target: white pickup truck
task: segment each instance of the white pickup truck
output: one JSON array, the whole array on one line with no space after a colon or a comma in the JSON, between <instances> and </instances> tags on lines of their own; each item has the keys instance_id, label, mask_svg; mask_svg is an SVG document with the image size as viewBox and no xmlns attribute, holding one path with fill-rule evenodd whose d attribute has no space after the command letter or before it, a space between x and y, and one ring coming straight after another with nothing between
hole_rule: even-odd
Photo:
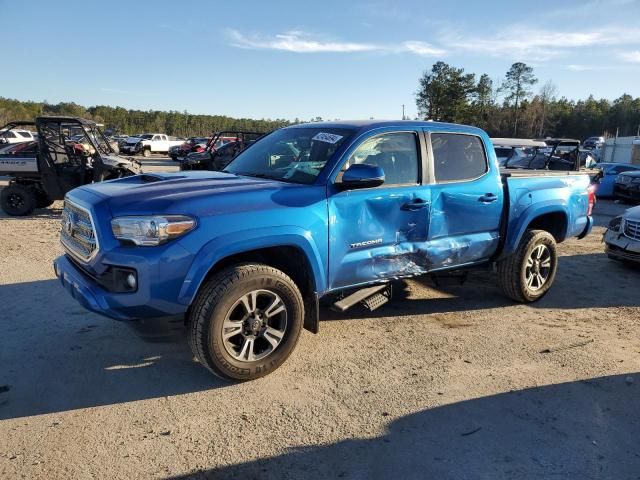
<instances>
[{"instance_id":1,"label":"white pickup truck","mask_svg":"<svg viewBox=\"0 0 640 480\"><path fill-rule=\"evenodd\" d=\"M185 140L180 140L172 139L168 136L164 134L153 133L151 134L144 134L138 137L128 137L125 143L120 148L120 153L133 155L138 154L148 157L153 153L167 153L172 146L182 144Z\"/></svg>"},{"instance_id":2,"label":"white pickup truck","mask_svg":"<svg viewBox=\"0 0 640 480\"><path fill-rule=\"evenodd\" d=\"M19 129L2 129L0 132L0 145L12 144L17 143L32 141L36 139L34 135L31 131L27 130Z\"/></svg>"}]
</instances>

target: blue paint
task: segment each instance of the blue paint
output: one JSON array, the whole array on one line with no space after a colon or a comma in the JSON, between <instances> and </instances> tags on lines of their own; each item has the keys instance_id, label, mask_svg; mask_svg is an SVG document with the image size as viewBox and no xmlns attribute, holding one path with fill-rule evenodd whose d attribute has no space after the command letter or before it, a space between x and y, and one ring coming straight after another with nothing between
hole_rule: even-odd
<instances>
[{"instance_id":1,"label":"blue paint","mask_svg":"<svg viewBox=\"0 0 640 480\"><path fill-rule=\"evenodd\" d=\"M285 246L296 248L307 260L311 282L318 297L335 290L438 271L485 264L512 253L529 224L542 214L561 213L566 222L566 238L588 233L591 223L587 211L589 177L579 174L501 178L492 144L486 134L477 128L428 122L367 122L311 124L307 128L344 128L353 132L331 157L313 184L295 184L218 172L186 172L133 177L81 187L69 193L68 198L91 211L100 245L99 253L81 269L64 255L55 260L56 271L63 284L85 308L119 320L185 313L212 267L231 255L268 247ZM403 131L415 135L420 162L418 183L407 185L382 185L373 188L345 189L337 185L343 165L362 142L378 134ZM481 139L488 161L487 172L474 180L436 184L430 159L430 133L473 134ZM134 247L121 244L111 233L110 220L117 215L185 214L197 219L197 227L183 237L156 247ZM133 268L138 272L139 288L135 293L110 293L95 283L90 276L103 274L110 265Z\"/></svg>"}]
</instances>

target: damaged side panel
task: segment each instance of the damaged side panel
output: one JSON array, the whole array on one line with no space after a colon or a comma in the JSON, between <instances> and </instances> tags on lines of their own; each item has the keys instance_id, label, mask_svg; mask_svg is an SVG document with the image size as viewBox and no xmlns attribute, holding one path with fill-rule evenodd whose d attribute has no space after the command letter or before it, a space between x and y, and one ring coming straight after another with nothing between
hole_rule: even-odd
<instances>
[{"instance_id":1,"label":"damaged side panel","mask_svg":"<svg viewBox=\"0 0 640 480\"><path fill-rule=\"evenodd\" d=\"M342 192L331 197L329 203L329 261L330 289L370 282L377 278L383 279L409 275L414 271L423 272L424 266L416 246L426 242L429 218L428 191L420 192L421 186L357 190ZM418 200L426 202L427 206L414 210L407 208Z\"/></svg>"},{"instance_id":2,"label":"damaged side panel","mask_svg":"<svg viewBox=\"0 0 640 480\"><path fill-rule=\"evenodd\" d=\"M490 258L495 252L499 243L499 226L501 203L484 204L478 201L479 195L467 186L460 185L450 194L436 185L419 186L357 191L344 192L334 196L329 200L330 285L332 289L367 283L376 279L383 280L421 275L428 272L470 264ZM425 201L426 207L414 210L406 207L415 204L416 200Z\"/></svg>"}]
</instances>

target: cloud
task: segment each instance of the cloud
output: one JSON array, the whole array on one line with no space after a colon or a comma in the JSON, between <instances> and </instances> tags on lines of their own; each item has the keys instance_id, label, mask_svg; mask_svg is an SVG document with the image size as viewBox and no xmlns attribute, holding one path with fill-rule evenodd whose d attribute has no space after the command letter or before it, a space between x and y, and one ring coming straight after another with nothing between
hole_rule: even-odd
<instances>
[{"instance_id":1,"label":"cloud","mask_svg":"<svg viewBox=\"0 0 640 480\"><path fill-rule=\"evenodd\" d=\"M442 42L447 48L499 57L506 57L536 61L545 61L555 57L564 55L571 50L589 47L595 48L609 46L632 44L640 42L640 33L635 30L628 30L612 27L593 30L569 31L557 31L541 29L532 29L528 26L523 25L512 27L496 35L477 38L459 37L448 34L443 35Z\"/></svg>"},{"instance_id":2,"label":"cloud","mask_svg":"<svg viewBox=\"0 0 640 480\"><path fill-rule=\"evenodd\" d=\"M419 41L404 41L402 50L413 53L422 56L441 56L446 54L446 50L439 48L425 42Z\"/></svg>"},{"instance_id":3,"label":"cloud","mask_svg":"<svg viewBox=\"0 0 640 480\"><path fill-rule=\"evenodd\" d=\"M597 68L592 65L572 64L570 64L566 66L568 70L580 72L581 71L587 71L594 70Z\"/></svg>"},{"instance_id":4,"label":"cloud","mask_svg":"<svg viewBox=\"0 0 640 480\"><path fill-rule=\"evenodd\" d=\"M623 60L630 63L640 63L640 50L634 50L636 51L623 52L619 54L619 57Z\"/></svg>"},{"instance_id":5,"label":"cloud","mask_svg":"<svg viewBox=\"0 0 640 480\"><path fill-rule=\"evenodd\" d=\"M366 52L391 53L410 53L421 56L440 56L446 53L445 49L438 48L426 42L411 40L398 44L385 44L339 41L332 40L328 41L316 39L304 32L296 30L289 31L268 37L255 35L248 36L236 30L229 30L228 34L234 47L246 49L254 49L275 50L299 53L343 53Z\"/></svg>"}]
</instances>

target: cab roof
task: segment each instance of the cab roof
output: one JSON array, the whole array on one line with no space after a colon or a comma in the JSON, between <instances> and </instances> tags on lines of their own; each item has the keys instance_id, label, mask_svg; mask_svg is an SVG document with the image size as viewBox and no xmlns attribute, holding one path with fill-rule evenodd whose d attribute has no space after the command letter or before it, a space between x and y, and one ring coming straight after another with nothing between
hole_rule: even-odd
<instances>
[{"instance_id":1,"label":"cab roof","mask_svg":"<svg viewBox=\"0 0 640 480\"><path fill-rule=\"evenodd\" d=\"M484 133L481 129L472 126L450 123L430 121L408 120L341 120L339 121L313 122L293 125L285 128L343 128L354 129L363 132L380 128L392 127L417 128L423 128L431 130L449 130L464 131L477 134Z\"/></svg>"},{"instance_id":2,"label":"cab roof","mask_svg":"<svg viewBox=\"0 0 640 480\"><path fill-rule=\"evenodd\" d=\"M97 125L94 121L78 117L64 116L41 116L36 118L36 122L45 121L49 121L62 123L69 124L79 124L87 126L94 127Z\"/></svg>"}]
</instances>

